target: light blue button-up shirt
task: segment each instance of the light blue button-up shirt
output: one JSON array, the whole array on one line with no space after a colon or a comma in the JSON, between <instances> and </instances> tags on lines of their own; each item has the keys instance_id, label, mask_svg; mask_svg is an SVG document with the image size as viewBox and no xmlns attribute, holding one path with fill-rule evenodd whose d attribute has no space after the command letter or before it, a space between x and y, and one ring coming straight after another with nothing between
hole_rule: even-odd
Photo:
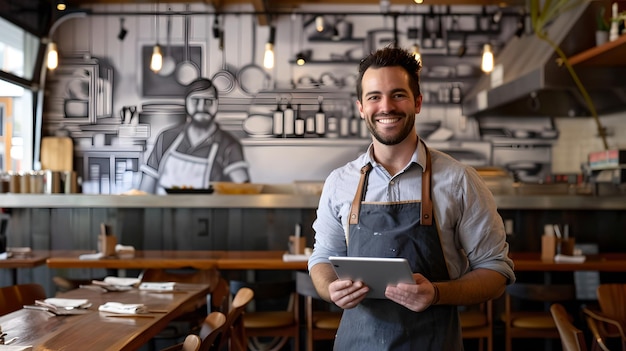
<instances>
[{"instance_id":1,"label":"light blue button-up shirt","mask_svg":"<svg viewBox=\"0 0 626 351\"><path fill-rule=\"evenodd\" d=\"M432 173L432 195L433 209L450 278L457 279L472 269L483 268L499 272L507 278L509 284L514 282L513 262L508 256L509 248L502 219L498 212L493 196L480 176L473 167L462 164L443 152L429 148L431 153ZM374 166L369 175L365 198L365 202L376 202L380 203L421 201L422 172L426 165L426 149L421 140L411 160L403 170L396 175L392 175L371 156L372 146L355 160L333 171L326 179L313 226L315 233L315 241L313 253L308 262L309 269L319 263L329 263L328 256L344 256L348 253L346 241L349 225L349 212L360 180L360 169L369 162Z\"/></svg>"}]
</instances>

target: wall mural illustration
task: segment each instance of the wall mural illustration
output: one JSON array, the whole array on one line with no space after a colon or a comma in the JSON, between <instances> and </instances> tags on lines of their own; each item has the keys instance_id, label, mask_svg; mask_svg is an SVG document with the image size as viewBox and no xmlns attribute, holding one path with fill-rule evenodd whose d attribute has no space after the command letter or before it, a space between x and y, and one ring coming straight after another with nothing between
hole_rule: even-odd
<instances>
[{"instance_id":1,"label":"wall mural illustration","mask_svg":"<svg viewBox=\"0 0 626 351\"><path fill-rule=\"evenodd\" d=\"M221 129L215 120L218 104L218 96L217 89L209 79L202 78L192 81L188 86L185 101L185 108L189 117L187 123L164 131L159 135L146 164L141 167L143 175L139 189L151 193L165 194L165 189L172 188L196 188L205 189L209 187L211 181L230 181L239 183L249 181L248 169L240 142L231 134Z\"/></svg>"}]
</instances>

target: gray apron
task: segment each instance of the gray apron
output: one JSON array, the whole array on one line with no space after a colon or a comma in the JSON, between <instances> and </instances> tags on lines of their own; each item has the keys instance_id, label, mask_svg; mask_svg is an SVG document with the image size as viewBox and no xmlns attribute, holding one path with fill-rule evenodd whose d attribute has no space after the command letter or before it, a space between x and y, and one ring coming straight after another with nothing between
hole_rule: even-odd
<instances>
[{"instance_id":1,"label":"gray apron","mask_svg":"<svg viewBox=\"0 0 626 351\"><path fill-rule=\"evenodd\" d=\"M164 155L160 164L159 171L159 178L157 190L157 194L166 194L165 189L177 186L190 186L196 189L205 189L209 187L211 171L215 162L215 159L219 146L216 142L212 144L208 157L199 157L179 152L177 149L184 137L184 130L177 137Z\"/></svg>"},{"instance_id":2,"label":"gray apron","mask_svg":"<svg viewBox=\"0 0 626 351\"><path fill-rule=\"evenodd\" d=\"M420 273L433 282L450 280L436 225L433 220L430 192L431 169L430 154L426 149L427 160L422 179L422 202L375 204L362 203L367 186L367 177L372 167L369 163L361 169L361 177L350 214L348 256L391 257L402 257L407 258L414 273ZM434 305L421 312L414 312L390 300L384 299L365 299L356 308L344 310L334 345L336 351L355 350L408 350L428 350L457 351L463 349L460 326L457 307L452 305Z\"/></svg>"}]
</instances>

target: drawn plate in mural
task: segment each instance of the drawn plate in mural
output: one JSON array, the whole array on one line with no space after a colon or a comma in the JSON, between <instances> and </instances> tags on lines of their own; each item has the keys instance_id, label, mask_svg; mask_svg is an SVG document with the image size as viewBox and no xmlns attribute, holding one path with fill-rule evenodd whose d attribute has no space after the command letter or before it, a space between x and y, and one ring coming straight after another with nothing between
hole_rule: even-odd
<instances>
[{"instance_id":1,"label":"drawn plate in mural","mask_svg":"<svg viewBox=\"0 0 626 351\"><path fill-rule=\"evenodd\" d=\"M213 186L209 186L209 188L166 188L165 190L167 194L210 194L214 192Z\"/></svg>"}]
</instances>

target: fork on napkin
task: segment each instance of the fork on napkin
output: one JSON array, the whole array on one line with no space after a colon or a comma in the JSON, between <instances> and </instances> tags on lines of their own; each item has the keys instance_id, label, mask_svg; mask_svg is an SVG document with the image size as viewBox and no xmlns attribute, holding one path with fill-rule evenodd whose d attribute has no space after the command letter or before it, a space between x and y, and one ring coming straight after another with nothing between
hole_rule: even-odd
<instances>
[{"instance_id":1,"label":"fork on napkin","mask_svg":"<svg viewBox=\"0 0 626 351\"><path fill-rule=\"evenodd\" d=\"M147 308L144 304L126 304L118 302L108 302L99 306L98 311L105 312L121 314L140 314L149 312Z\"/></svg>"}]
</instances>

